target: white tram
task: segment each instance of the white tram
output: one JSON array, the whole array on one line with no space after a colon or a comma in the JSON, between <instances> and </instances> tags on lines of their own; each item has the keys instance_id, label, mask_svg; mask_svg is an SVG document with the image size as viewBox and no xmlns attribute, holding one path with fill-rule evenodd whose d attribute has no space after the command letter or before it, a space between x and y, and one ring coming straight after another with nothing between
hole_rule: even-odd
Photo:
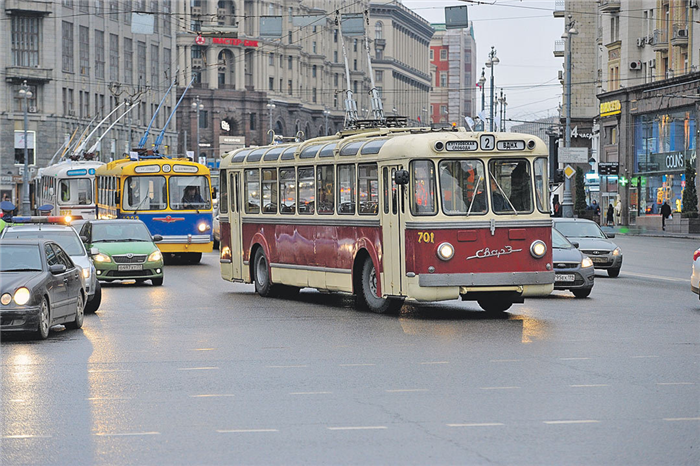
<instances>
[{"instance_id":1,"label":"white tram","mask_svg":"<svg viewBox=\"0 0 700 466\"><path fill-rule=\"evenodd\" d=\"M49 215L64 215L81 216L85 219L96 219L96 208L94 182L96 169L105 164L102 162L81 160L77 161L67 160L39 170L34 181L35 209L47 204L54 206Z\"/></svg>"}]
</instances>

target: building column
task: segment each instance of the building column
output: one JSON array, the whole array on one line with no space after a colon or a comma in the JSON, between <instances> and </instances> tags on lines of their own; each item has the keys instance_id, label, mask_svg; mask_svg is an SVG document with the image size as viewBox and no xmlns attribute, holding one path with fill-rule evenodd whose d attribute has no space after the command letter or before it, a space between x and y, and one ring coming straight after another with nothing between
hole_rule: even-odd
<instances>
[{"instance_id":1,"label":"building column","mask_svg":"<svg viewBox=\"0 0 700 466\"><path fill-rule=\"evenodd\" d=\"M217 60L218 51L218 47L216 47L209 45L206 50L206 68L207 82L210 89L218 89L218 66L216 66Z\"/></svg>"}]
</instances>

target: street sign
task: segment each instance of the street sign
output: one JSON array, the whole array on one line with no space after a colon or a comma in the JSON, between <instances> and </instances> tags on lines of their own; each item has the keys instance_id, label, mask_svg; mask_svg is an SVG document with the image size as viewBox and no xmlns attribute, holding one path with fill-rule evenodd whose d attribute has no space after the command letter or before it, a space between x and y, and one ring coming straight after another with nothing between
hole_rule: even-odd
<instances>
[{"instance_id":1,"label":"street sign","mask_svg":"<svg viewBox=\"0 0 700 466\"><path fill-rule=\"evenodd\" d=\"M564 169L564 173L566 177L570 179L575 173L576 172L574 168L569 165L567 165Z\"/></svg>"},{"instance_id":2,"label":"street sign","mask_svg":"<svg viewBox=\"0 0 700 466\"><path fill-rule=\"evenodd\" d=\"M619 163L615 162L600 162L598 165L598 175L619 175Z\"/></svg>"},{"instance_id":3,"label":"street sign","mask_svg":"<svg viewBox=\"0 0 700 466\"><path fill-rule=\"evenodd\" d=\"M558 163L587 164L589 159L588 154L589 149L584 147L585 148L573 147L560 147L558 150Z\"/></svg>"}]
</instances>

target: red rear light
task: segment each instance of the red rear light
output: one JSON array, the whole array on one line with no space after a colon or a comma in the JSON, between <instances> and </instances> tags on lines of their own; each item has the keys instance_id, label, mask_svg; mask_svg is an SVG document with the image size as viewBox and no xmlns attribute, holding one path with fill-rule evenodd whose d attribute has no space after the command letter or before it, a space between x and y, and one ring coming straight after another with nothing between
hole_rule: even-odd
<instances>
[{"instance_id":1,"label":"red rear light","mask_svg":"<svg viewBox=\"0 0 700 466\"><path fill-rule=\"evenodd\" d=\"M699 249L694 252L693 259L695 262L700 256L700 249Z\"/></svg>"}]
</instances>

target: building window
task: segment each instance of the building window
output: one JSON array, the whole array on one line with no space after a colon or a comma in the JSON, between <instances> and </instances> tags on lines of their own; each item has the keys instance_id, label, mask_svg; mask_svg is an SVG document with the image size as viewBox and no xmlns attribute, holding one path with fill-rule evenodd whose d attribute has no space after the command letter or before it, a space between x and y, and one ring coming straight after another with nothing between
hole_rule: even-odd
<instances>
[{"instance_id":1,"label":"building window","mask_svg":"<svg viewBox=\"0 0 700 466\"><path fill-rule=\"evenodd\" d=\"M339 75L340 74L336 73L334 75L334 86L336 86L336 88L339 84Z\"/></svg>"},{"instance_id":2,"label":"building window","mask_svg":"<svg viewBox=\"0 0 700 466\"><path fill-rule=\"evenodd\" d=\"M429 57L432 62L434 59L434 51L431 47L429 54L430 57Z\"/></svg>"},{"instance_id":3,"label":"building window","mask_svg":"<svg viewBox=\"0 0 700 466\"><path fill-rule=\"evenodd\" d=\"M447 73L445 72L440 72L439 74L440 78L440 82L439 87L447 87Z\"/></svg>"},{"instance_id":4,"label":"building window","mask_svg":"<svg viewBox=\"0 0 700 466\"><path fill-rule=\"evenodd\" d=\"M172 23L171 10L172 8L170 0L163 0L163 28L164 34L170 36L171 34Z\"/></svg>"},{"instance_id":5,"label":"building window","mask_svg":"<svg viewBox=\"0 0 700 466\"><path fill-rule=\"evenodd\" d=\"M353 62L353 70L357 71L357 59L354 59Z\"/></svg>"},{"instance_id":6,"label":"building window","mask_svg":"<svg viewBox=\"0 0 700 466\"><path fill-rule=\"evenodd\" d=\"M131 39L125 38L124 41L124 79L125 83L130 84L132 83L133 75L133 47Z\"/></svg>"},{"instance_id":7,"label":"building window","mask_svg":"<svg viewBox=\"0 0 700 466\"><path fill-rule=\"evenodd\" d=\"M383 60L383 50L379 49L377 49L375 55L376 55L375 58L377 60Z\"/></svg>"},{"instance_id":8,"label":"building window","mask_svg":"<svg viewBox=\"0 0 700 466\"><path fill-rule=\"evenodd\" d=\"M315 78L317 77L317 65L313 65L312 68L312 77Z\"/></svg>"},{"instance_id":9,"label":"building window","mask_svg":"<svg viewBox=\"0 0 700 466\"><path fill-rule=\"evenodd\" d=\"M383 39L383 23L381 22L377 22L375 25L375 39L377 39L379 40Z\"/></svg>"},{"instance_id":10,"label":"building window","mask_svg":"<svg viewBox=\"0 0 700 466\"><path fill-rule=\"evenodd\" d=\"M159 35L159 21L160 17L159 12L159 7L158 2L158 0L151 1L151 12L153 13L154 19L154 28L153 30L155 35Z\"/></svg>"},{"instance_id":11,"label":"building window","mask_svg":"<svg viewBox=\"0 0 700 466\"><path fill-rule=\"evenodd\" d=\"M73 40L73 24L68 22L62 21L62 71L72 73L74 69Z\"/></svg>"},{"instance_id":12,"label":"building window","mask_svg":"<svg viewBox=\"0 0 700 466\"><path fill-rule=\"evenodd\" d=\"M293 86L291 78L289 81L288 79L288 95L290 95L290 97L293 93Z\"/></svg>"},{"instance_id":13,"label":"building window","mask_svg":"<svg viewBox=\"0 0 700 466\"><path fill-rule=\"evenodd\" d=\"M375 78L376 82L383 82L383 78L384 72L383 70L376 70L375 73Z\"/></svg>"},{"instance_id":14,"label":"building window","mask_svg":"<svg viewBox=\"0 0 700 466\"><path fill-rule=\"evenodd\" d=\"M79 46L80 74L85 76L89 76L89 28L84 26L79 26Z\"/></svg>"},{"instance_id":15,"label":"building window","mask_svg":"<svg viewBox=\"0 0 700 466\"><path fill-rule=\"evenodd\" d=\"M288 21L289 23L293 23L293 9L292 7L288 7Z\"/></svg>"},{"instance_id":16,"label":"building window","mask_svg":"<svg viewBox=\"0 0 700 466\"><path fill-rule=\"evenodd\" d=\"M113 21L118 21L118 9L119 9L117 0L109 0L109 7L110 19Z\"/></svg>"},{"instance_id":17,"label":"building window","mask_svg":"<svg viewBox=\"0 0 700 466\"><path fill-rule=\"evenodd\" d=\"M102 31L95 30L95 51L96 69L95 76L100 79L105 79L105 60L104 37L104 32Z\"/></svg>"},{"instance_id":18,"label":"building window","mask_svg":"<svg viewBox=\"0 0 700 466\"><path fill-rule=\"evenodd\" d=\"M95 0L95 15L98 16L103 16L104 10L104 0Z\"/></svg>"},{"instance_id":19,"label":"building window","mask_svg":"<svg viewBox=\"0 0 700 466\"><path fill-rule=\"evenodd\" d=\"M73 0L62 0L62 4L64 7L71 8L72 10L73 6Z\"/></svg>"},{"instance_id":20,"label":"building window","mask_svg":"<svg viewBox=\"0 0 700 466\"><path fill-rule=\"evenodd\" d=\"M89 0L80 0L78 1L79 7L79 11L85 13L89 13Z\"/></svg>"},{"instance_id":21,"label":"building window","mask_svg":"<svg viewBox=\"0 0 700 466\"><path fill-rule=\"evenodd\" d=\"M208 128L208 111L206 110L200 110L199 115L199 127L202 128Z\"/></svg>"},{"instance_id":22,"label":"building window","mask_svg":"<svg viewBox=\"0 0 700 466\"><path fill-rule=\"evenodd\" d=\"M110 81L119 81L119 36L115 34L110 34Z\"/></svg>"},{"instance_id":23,"label":"building window","mask_svg":"<svg viewBox=\"0 0 700 466\"><path fill-rule=\"evenodd\" d=\"M274 66L274 53L270 52L272 53L269 53L269 60L268 62L269 66Z\"/></svg>"},{"instance_id":24,"label":"building window","mask_svg":"<svg viewBox=\"0 0 700 466\"><path fill-rule=\"evenodd\" d=\"M354 39L353 42L353 51L356 52L358 51L358 39Z\"/></svg>"},{"instance_id":25,"label":"building window","mask_svg":"<svg viewBox=\"0 0 700 466\"><path fill-rule=\"evenodd\" d=\"M268 90L273 91L274 89L274 79L273 77L269 77L268 88Z\"/></svg>"},{"instance_id":26,"label":"building window","mask_svg":"<svg viewBox=\"0 0 700 466\"><path fill-rule=\"evenodd\" d=\"M338 31L336 28L333 33L334 41L334 43L337 43L338 41Z\"/></svg>"},{"instance_id":27,"label":"building window","mask_svg":"<svg viewBox=\"0 0 700 466\"><path fill-rule=\"evenodd\" d=\"M251 113L250 116L249 126L251 131L255 131L256 130L257 114L255 113Z\"/></svg>"},{"instance_id":28,"label":"building window","mask_svg":"<svg viewBox=\"0 0 700 466\"><path fill-rule=\"evenodd\" d=\"M312 43L312 52L313 54L317 54L317 43L318 42L314 41Z\"/></svg>"},{"instance_id":29,"label":"building window","mask_svg":"<svg viewBox=\"0 0 700 466\"><path fill-rule=\"evenodd\" d=\"M447 50L445 49L441 49L440 52L440 60L442 61L446 61L447 59Z\"/></svg>"},{"instance_id":30,"label":"building window","mask_svg":"<svg viewBox=\"0 0 700 466\"><path fill-rule=\"evenodd\" d=\"M146 55L146 43L141 41L137 42L137 59L138 83L140 85L146 83L141 83L141 79L142 79L147 68ZM194 46L192 50L194 54Z\"/></svg>"},{"instance_id":31,"label":"building window","mask_svg":"<svg viewBox=\"0 0 700 466\"><path fill-rule=\"evenodd\" d=\"M293 68L293 58L292 56L288 56L288 70L292 70Z\"/></svg>"},{"instance_id":32,"label":"building window","mask_svg":"<svg viewBox=\"0 0 700 466\"><path fill-rule=\"evenodd\" d=\"M11 23L12 50L13 60L13 66L35 67L39 65L39 41L40 17L19 17L11 16Z\"/></svg>"},{"instance_id":33,"label":"building window","mask_svg":"<svg viewBox=\"0 0 700 466\"><path fill-rule=\"evenodd\" d=\"M317 102L317 88L312 88L312 102L315 103Z\"/></svg>"},{"instance_id":34,"label":"building window","mask_svg":"<svg viewBox=\"0 0 700 466\"><path fill-rule=\"evenodd\" d=\"M151 87L159 86L159 45L151 45Z\"/></svg>"},{"instance_id":35,"label":"building window","mask_svg":"<svg viewBox=\"0 0 700 466\"><path fill-rule=\"evenodd\" d=\"M123 1L124 15L124 23L127 25L131 25L132 5L132 0L125 0Z\"/></svg>"},{"instance_id":36,"label":"building window","mask_svg":"<svg viewBox=\"0 0 700 466\"><path fill-rule=\"evenodd\" d=\"M334 63L338 63L338 51L334 51Z\"/></svg>"},{"instance_id":37,"label":"building window","mask_svg":"<svg viewBox=\"0 0 700 466\"><path fill-rule=\"evenodd\" d=\"M288 34L288 44L292 44L293 42L293 36L292 31L289 31Z\"/></svg>"}]
</instances>

